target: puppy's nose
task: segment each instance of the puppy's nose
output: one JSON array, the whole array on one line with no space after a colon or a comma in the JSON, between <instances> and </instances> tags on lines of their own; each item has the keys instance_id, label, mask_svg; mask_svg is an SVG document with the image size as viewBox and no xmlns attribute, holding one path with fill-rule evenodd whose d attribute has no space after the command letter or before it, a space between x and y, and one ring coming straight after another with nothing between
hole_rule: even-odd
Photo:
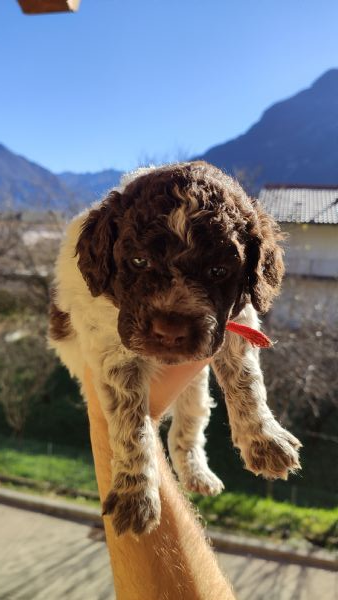
<instances>
[{"instance_id":1,"label":"puppy's nose","mask_svg":"<svg viewBox=\"0 0 338 600\"><path fill-rule=\"evenodd\" d=\"M152 323L152 333L155 339L163 345L167 347L174 347L180 346L184 343L188 336L188 326L183 323L178 324L168 323L160 317L155 317Z\"/></svg>"}]
</instances>

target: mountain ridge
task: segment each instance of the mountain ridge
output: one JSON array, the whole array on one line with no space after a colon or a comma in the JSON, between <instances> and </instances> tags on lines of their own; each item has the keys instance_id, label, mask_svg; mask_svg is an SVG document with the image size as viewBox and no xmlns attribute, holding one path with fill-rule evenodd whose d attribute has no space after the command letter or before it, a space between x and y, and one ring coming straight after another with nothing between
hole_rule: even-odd
<instances>
[{"instance_id":1,"label":"mountain ridge","mask_svg":"<svg viewBox=\"0 0 338 600\"><path fill-rule=\"evenodd\" d=\"M277 102L263 111L262 116L247 131L235 138L209 148L205 153L191 159L203 159L238 177L252 193L257 193L262 186L267 183L314 185L335 185L338 181L338 67L325 72L308 87L285 99ZM57 174L26 158L16 154L0 143L0 210L54 209L72 212L98 199L108 190L118 184L122 172L114 169L108 169L98 172L74 173L69 171Z\"/></svg>"},{"instance_id":2,"label":"mountain ridge","mask_svg":"<svg viewBox=\"0 0 338 600\"><path fill-rule=\"evenodd\" d=\"M71 201L72 197L67 189L63 185L58 176L54 174L47 169L38 164L31 161L22 156L12 152L2 144L0 144L0 207L4 210L12 210L25 209L28 205L33 208L41 208L45 206L52 209L58 209L66 203Z\"/></svg>"},{"instance_id":3,"label":"mountain ridge","mask_svg":"<svg viewBox=\"0 0 338 600\"><path fill-rule=\"evenodd\" d=\"M272 181L283 183L331 183L338 180L338 69L331 69L319 77L310 87L274 104L265 110L260 119L245 132L236 138L212 147L197 158L206 160L234 175L241 171L247 172L250 177L255 179L256 190L265 183Z\"/></svg>"},{"instance_id":4,"label":"mountain ridge","mask_svg":"<svg viewBox=\"0 0 338 600\"><path fill-rule=\"evenodd\" d=\"M74 173L68 172L57 174L19 154L14 153L4 145L0 143L0 210L5 211L39 210L39 211L58 210L72 213L100 198L104 192L118 184L122 172L112 169L105 170L97 173Z\"/></svg>"}]
</instances>

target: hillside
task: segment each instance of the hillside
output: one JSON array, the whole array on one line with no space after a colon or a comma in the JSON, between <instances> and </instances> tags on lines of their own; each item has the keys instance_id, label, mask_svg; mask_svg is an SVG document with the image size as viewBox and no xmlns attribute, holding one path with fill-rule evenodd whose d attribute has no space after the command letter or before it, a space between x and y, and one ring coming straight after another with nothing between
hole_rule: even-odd
<instances>
[{"instance_id":1,"label":"hillside","mask_svg":"<svg viewBox=\"0 0 338 600\"><path fill-rule=\"evenodd\" d=\"M223 144L213 147L200 157L231 173L243 171L248 178L253 181L257 191L265 182L330 184L338 182L338 69L332 69L315 81L311 87L298 93L290 98L277 103L265 111L260 120L244 134Z\"/></svg>"},{"instance_id":2,"label":"hillside","mask_svg":"<svg viewBox=\"0 0 338 600\"><path fill-rule=\"evenodd\" d=\"M52 209L71 213L99 198L106 190L117 185L122 173L113 169L95 173L76 174L72 173L63 173L59 175L53 173L47 169L11 151L0 143L0 210L12 210L16 211L33 210L39 210L44 211Z\"/></svg>"},{"instance_id":3,"label":"hillside","mask_svg":"<svg viewBox=\"0 0 338 600\"><path fill-rule=\"evenodd\" d=\"M203 155L195 158L203 158L230 173L240 176L255 193L267 182L321 184L338 184L338 69L332 69L315 81L312 86L283 101L278 102L266 110L259 121L252 126L247 132L237 138L211 148ZM57 175L0 145L0 210L54 209L73 212L99 198L109 189L117 185L121 175L120 171L110 169L95 173L77 173L67 172Z\"/></svg>"},{"instance_id":4,"label":"hillside","mask_svg":"<svg viewBox=\"0 0 338 600\"><path fill-rule=\"evenodd\" d=\"M71 205L74 201L74 193L64 185L58 176L37 164L30 161L23 157L12 152L4 146L0 144L0 210L24 210L28 208L40 210L56 209L60 210Z\"/></svg>"},{"instance_id":5,"label":"hillside","mask_svg":"<svg viewBox=\"0 0 338 600\"><path fill-rule=\"evenodd\" d=\"M94 173L88 173L78 174L70 172L66 172L59 174L59 177L63 183L65 185L78 197L82 199L86 204L90 203L99 198L108 190L118 184L123 172L111 169Z\"/></svg>"}]
</instances>

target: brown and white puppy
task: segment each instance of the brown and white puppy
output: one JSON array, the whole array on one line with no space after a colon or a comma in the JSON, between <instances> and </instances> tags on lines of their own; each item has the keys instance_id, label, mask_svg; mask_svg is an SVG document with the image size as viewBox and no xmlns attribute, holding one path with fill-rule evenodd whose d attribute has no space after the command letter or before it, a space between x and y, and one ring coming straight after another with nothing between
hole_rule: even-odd
<instances>
[{"instance_id":1,"label":"brown and white puppy","mask_svg":"<svg viewBox=\"0 0 338 600\"><path fill-rule=\"evenodd\" d=\"M283 274L282 251L279 244L282 236L276 223L262 211L258 203L248 198L239 184L219 170L203 162L191 162L138 170L124 178L120 187L111 191L105 199L75 218L68 226L57 263L55 293L51 308L50 342L72 374L82 383L85 363L91 367L97 393L108 422L110 441L114 456L112 467L112 487L104 505L104 513L111 513L117 534L130 529L136 534L151 530L160 520L159 478L155 447L156 440L148 405L149 382L160 370L162 364L172 364L212 357L212 366L225 393L234 444L238 447L248 469L267 478L285 478L298 467L298 440L279 425L266 404L266 392L259 364L258 350L237 335L224 331L228 318L255 328L259 327L257 312L265 312L278 292ZM212 403L208 389L208 368L205 368L175 403L169 438L169 448L174 468L185 488L205 494L218 494L223 484L209 469L204 449L204 431L209 419Z\"/></svg>"}]
</instances>

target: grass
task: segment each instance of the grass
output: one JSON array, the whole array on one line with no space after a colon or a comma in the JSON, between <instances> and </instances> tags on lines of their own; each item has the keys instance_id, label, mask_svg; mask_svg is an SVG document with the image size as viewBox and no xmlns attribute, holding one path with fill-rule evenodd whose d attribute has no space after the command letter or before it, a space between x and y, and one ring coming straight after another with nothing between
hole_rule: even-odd
<instances>
[{"instance_id":1,"label":"grass","mask_svg":"<svg viewBox=\"0 0 338 600\"><path fill-rule=\"evenodd\" d=\"M240 532L251 535L280 539L307 540L318 546L330 549L338 549L338 508L324 509L299 507L287 502L279 502L272 499L241 493L227 492L215 498L194 495L192 499L207 523L219 527L229 532ZM90 453L79 449L47 445L40 442L23 442L21 447L17 441L6 438L0 438L0 474L33 479L41 484L40 492L52 497L59 487L63 487L63 498L67 499L67 486L70 490L79 489L78 502L98 506L97 502L81 498L81 490L93 492L97 491L93 461ZM6 485L8 487L33 492L28 488ZM43 485L46 481L51 484L47 493Z\"/></svg>"},{"instance_id":2,"label":"grass","mask_svg":"<svg viewBox=\"0 0 338 600\"><path fill-rule=\"evenodd\" d=\"M56 487L60 486L91 491L97 491L93 461L90 453L71 448L60 448L38 442L23 442L20 448L17 441L0 438L0 473L4 475L29 478L39 482L49 482Z\"/></svg>"},{"instance_id":3,"label":"grass","mask_svg":"<svg viewBox=\"0 0 338 600\"><path fill-rule=\"evenodd\" d=\"M267 536L277 539L305 539L318 546L334 549L338 549L338 508L330 509L299 507L287 502L279 502L269 498L263 498L244 494L227 492L215 498L195 496L194 501L206 522L230 531L239 531L257 536Z\"/></svg>"}]
</instances>

